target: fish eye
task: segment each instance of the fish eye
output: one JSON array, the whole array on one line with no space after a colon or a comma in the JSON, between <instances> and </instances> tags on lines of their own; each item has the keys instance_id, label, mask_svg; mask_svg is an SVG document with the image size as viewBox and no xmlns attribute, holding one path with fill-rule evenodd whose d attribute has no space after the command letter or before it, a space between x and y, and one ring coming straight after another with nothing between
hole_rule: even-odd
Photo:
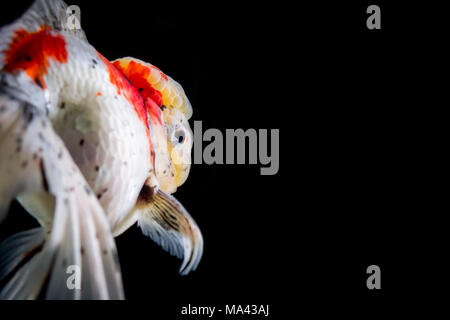
<instances>
[{"instance_id":1,"label":"fish eye","mask_svg":"<svg viewBox=\"0 0 450 320\"><path fill-rule=\"evenodd\" d=\"M175 138L178 143L182 143L185 139L185 134L184 130L177 130L174 135Z\"/></svg>"}]
</instances>

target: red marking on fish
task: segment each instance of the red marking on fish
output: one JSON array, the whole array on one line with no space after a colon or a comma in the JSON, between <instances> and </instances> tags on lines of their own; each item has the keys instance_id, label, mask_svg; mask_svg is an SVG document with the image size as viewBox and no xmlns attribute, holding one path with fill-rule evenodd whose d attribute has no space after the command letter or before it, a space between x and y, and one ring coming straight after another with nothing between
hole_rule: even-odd
<instances>
[{"instance_id":1,"label":"red marking on fish","mask_svg":"<svg viewBox=\"0 0 450 320\"><path fill-rule=\"evenodd\" d=\"M53 33L49 26L43 26L34 32L30 32L22 28L14 31L13 37L8 49L5 52L5 63L4 70L11 73L19 70L23 71L40 86L45 90L46 84L43 78L47 73L49 65L49 60L53 59L58 62L63 63L67 63L68 54L66 48L66 42L64 36Z\"/></svg>"},{"instance_id":2,"label":"red marking on fish","mask_svg":"<svg viewBox=\"0 0 450 320\"><path fill-rule=\"evenodd\" d=\"M161 116L162 118L162 113L160 108L152 99L148 98L145 100L149 111L151 121L156 125L161 125L162 127L162 121Z\"/></svg>"},{"instance_id":3,"label":"red marking on fish","mask_svg":"<svg viewBox=\"0 0 450 320\"><path fill-rule=\"evenodd\" d=\"M98 55L105 65L109 74L109 79L111 83L117 88L117 94L122 95L128 100L133 107L139 118L144 125L145 126L150 148L150 161L154 166L154 156L153 147L150 135L148 124L147 109L143 99L137 90L117 68L107 60L104 56L97 52Z\"/></svg>"},{"instance_id":4,"label":"red marking on fish","mask_svg":"<svg viewBox=\"0 0 450 320\"><path fill-rule=\"evenodd\" d=\"M117 94L122 95L132 104L140 120L144 122L147 127L147 111L146 107L142 98L136 89L125 77L122 73L103 56L99 52L98 54L101 60L102 60L106 67L110 77L110 81L117 89Z\"/></svg>"},{"instance_id":5,"label":"red marking on fish","mask_svg":"<svg viewBox=\"0 0 450 320\"><path fill-rule=\"evenodd\" d=\"M151 69L147 66L131 61L125 67L121 65L120 61L114 61L113 64L118 70L120 70L139 92L142 97L146 103L152 122L162 125L161 116L161 112L160 108L163 104L162 95L158 90L154 89L148 80L148 78L151 73Z\"/></svg>"},{"instance_id":6,"label":"red marking on fish","mask_svg":"<svg viewBox=\"0 0 450 320\"><path fill-rule=\"evenodd\" d=\"M97 92L97 96L101 96L103 94L101 92Z\"/></svg>"}]
</instances>

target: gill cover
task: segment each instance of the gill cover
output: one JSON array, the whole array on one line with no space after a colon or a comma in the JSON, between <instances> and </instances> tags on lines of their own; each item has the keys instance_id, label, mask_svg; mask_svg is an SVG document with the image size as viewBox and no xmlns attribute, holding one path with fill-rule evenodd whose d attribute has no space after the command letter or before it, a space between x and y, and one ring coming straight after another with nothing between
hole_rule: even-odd
<instances>
[{"instance_id":1,"label":"gill cover","mask_svg":"<svg viewBox=\"0 0 450 320\"><path fill-rule=\"evenodd\" d=\"M171 193L175 192L178 186L182 185L189 175L191 159L191 151L193 143L193 134L188 121L192 114L192 107L180 84L149 63L130 57L125 57L112 62L115 67L123 73L138 90L146 103L148 109L151 135L155 153L154 164L156 176L161 188L164 192Z\"/></svg>"}]
</instances>

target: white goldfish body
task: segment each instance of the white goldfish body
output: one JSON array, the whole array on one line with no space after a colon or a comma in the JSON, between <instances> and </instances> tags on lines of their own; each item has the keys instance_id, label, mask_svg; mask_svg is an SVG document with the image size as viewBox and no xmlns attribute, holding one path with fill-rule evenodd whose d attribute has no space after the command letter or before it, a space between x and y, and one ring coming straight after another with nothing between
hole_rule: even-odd
<instances>
[{"instance_id":1,"label":"white goldfish body","mask_svg":"<svg viewBox=\"0 0 450 320\"><path fill-rule=\"evenodd\" d=\"M110 63L88 43L82 30L68 30L65 24L66 4L57 0L38 0L20 19L0 30L0 222L8 212L9 203L15 198L38 220L42 227L23 232L6 239L0 249L0 280L10 278L0 293L0 299L33 299L39 295L48 277L48 282L45 297L51 299L124 299L120 269L113 237L122 233L137 221L143 232L171 253L183 259L180 271L184 275L197 267L202 255L203 241L199 228L181 204L171 195L186 179L189 173L192 134L188 121L192 113L192 108L180 85L153 66L134 58L123 58ZM69 265L81 266L81 290L68 289L66 270Z\"/></svg>"}]
</instances>

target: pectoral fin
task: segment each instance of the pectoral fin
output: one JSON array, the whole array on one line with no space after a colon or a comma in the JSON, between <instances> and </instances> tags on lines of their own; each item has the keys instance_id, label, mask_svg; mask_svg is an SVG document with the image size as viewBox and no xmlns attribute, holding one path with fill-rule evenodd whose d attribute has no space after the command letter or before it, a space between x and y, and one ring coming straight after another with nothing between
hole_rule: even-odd
<instances>
[{"instance_id":1,"label":"pectoral fin","mask_svg":"<svg viewBox=\"0 0 450 320\"><path fill-rule=\"evenodd\" d=\"M203 251L203 239L200 230L195 222L186 210L174 197L159 190L153 193L153 189L150 189L146 197L140 199L137 205L140 212L138 220L138 224L141 228L144 234L148 236L157 243L165 250L183 260L180 272L183 276L191 271L196 269L201 259Z\"/></svg>"}]
</instances>

